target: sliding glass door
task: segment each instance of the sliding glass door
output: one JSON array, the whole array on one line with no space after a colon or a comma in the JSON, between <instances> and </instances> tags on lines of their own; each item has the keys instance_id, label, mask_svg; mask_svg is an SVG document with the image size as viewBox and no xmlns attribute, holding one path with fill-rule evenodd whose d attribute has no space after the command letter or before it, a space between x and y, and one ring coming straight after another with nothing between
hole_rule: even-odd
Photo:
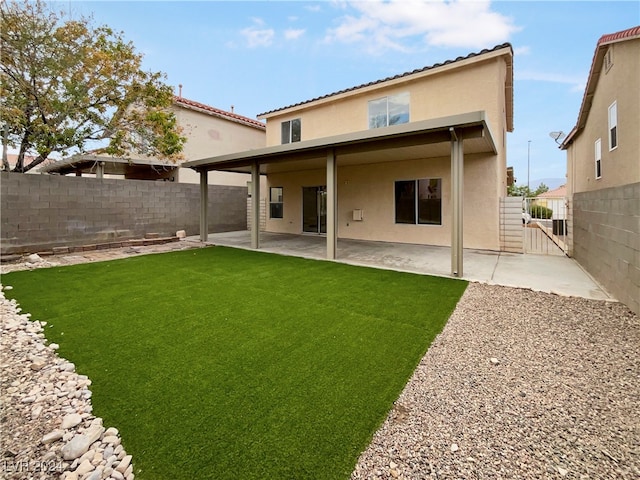
<instances>
[{"instance_id":1,"label":"sliding glass door","mask_svg":"<svg viewBox=\"0 0 640 480\"><path fill-rule=\"evenodd\" d=\"M318 186L316 187L303 187L303 232L309 233L326 234L326 225L327 199L326 186Z\"/></svg>"}]
</instances>

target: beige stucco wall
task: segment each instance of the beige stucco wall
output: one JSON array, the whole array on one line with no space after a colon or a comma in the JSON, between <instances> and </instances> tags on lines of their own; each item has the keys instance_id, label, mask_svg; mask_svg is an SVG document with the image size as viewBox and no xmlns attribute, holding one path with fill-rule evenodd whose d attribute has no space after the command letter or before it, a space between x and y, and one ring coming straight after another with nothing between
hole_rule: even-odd
<instances>
[{"instance_id":1,"label":"beige stucco wall","mask_svg":"<svg viewBox=\"0 0 640 480\"><path fill-rule=\"evenodd\" d=\"M474 57L416 74L378 84L266 115L267 123L267 146L278 145L281 141L281 122L300 117L302 141L368 129L368 101L407 91L410 95L410 122L444 117L476 111L485 111L498 154L464 155L464 247L469 248L499 250L499 198L506 195L506 155L507 109L505 87L509 73L504 50L479 59ZM451 160L449 156L416 160L397 159L391 162L362 165L341 165L338 155L337 193L338 199L338 238L345 238L450 246L451 240ZM435 177L442 178L442 226L395 224L395 181ZM267 219L266 231L302 234L302 186L326 186L326 171L322 169L296 172L273 173L268 176L268 186L283 187L284 205L284 219ZM363 209L364 221L353 221L353 209Z\"/></svg>"},{"instance_id":2,"label":"beige stucco wall","mask_svg":"<svg viewBox=\"0 0 640 480\"><path fill-rule=\"evenodd\" d=\"M474 57L431 70L334 96L328 99L311 102L304 105L265 115L267 122L266 142L268 146L281 144L281 122L300 117L302 141L368 129L368 101L407 91L410 95L410 122L438 118L475 111L485 111L498 151L496 168L492 169L497 176L498 182L491 181L494 196L506 196L506 114L505 83L507 79L507 68L504 52L489 55L481 60Z\"/></svg>"},{"instance_id":3,"label":"beige stucco wall","mask_svg":"<svg viewBox=\"0 0 640 480\"><path fill-rule=\"evenodd\" d=\"M183 151L184 161L188 161L265 147L265 131L259 129L192 110L174 106L173 109L176 115L178 123L183 129L183 135L188 138ZM246 186L246 182L250 180L250 176L245 174L228 172L209 172L209 183L223 185ZM191 169L180 168L177 180L182 183L199 183L199 174Z\"/></svg>"},{"instance_id":4,"label":"beige stucco wall","mask_svg":"<svg viewBox=\"0 0 640 480\"><path fill-rule=\"evenodd\" d=\"M338 167L337 181L338 189L338 238L346 238L447 246L451 241L451 208L450 157ZM496 191L497 175L496 160L494 156L469 156L465 158L464 233L465 248L499 250L498 199L490 193ZM442 178L442 226L395 224L395 181L420 179L423 178ZM284 210L282 219L267 219L267 232L302 234L302 187L327 185L325 169L272 174L268 178L269 186L283 187ZM363 209L363 221L353 221L353 209Z\"/></svg>"},{"instance_id":5,"label":"beige stucco wall","mask_svg":"<svg viewBox=\"0 0 640 480\"><path fill-rule=\"evenodd\" d=\"M613 65L607 72L604 67L600 73L591 108L584 128L575 138L567 150L568 189L569 194L596 190L640 182L640 90L638 82L640 75L640 38L613 44L609 48L613 48ZM608 124L608 108L615 100L617 104L617 127L618 147L609 151ZM601 138L602 150L602 176L599 180L595 178L595 140Z\"/></svg>"}]
</instances>

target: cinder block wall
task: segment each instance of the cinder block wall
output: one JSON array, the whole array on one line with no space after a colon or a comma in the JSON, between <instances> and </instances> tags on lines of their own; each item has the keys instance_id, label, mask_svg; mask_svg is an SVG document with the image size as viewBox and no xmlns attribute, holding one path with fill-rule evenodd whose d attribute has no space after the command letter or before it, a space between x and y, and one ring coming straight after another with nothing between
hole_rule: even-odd
<instances>
[{"instance_id":1,"label":"cinder block wall","mask_svg":"<svg viewBox=\"0 0 640 480\"><path fill-rule=\"evenodd\" d=\"M113 241L120 239L141 238L148 233L157 233L163 236L174 236L177 230L186 230L188 235L196 235L199 231L199 208L200 202L199 185L168 182L23 174L2 172L0 176L0 211L1 223L0 240L2 253L35 252L57 246L67 246ZM209 232L246 230L246 187L209 185Z\"/></svg>"},{"instance_id":2,"label":"cinder block wall","mask_svg":"<svg viewBox=\"0 0 640 480\"><path fill-rule=\"evenodd\" d=\"M640 314L640 182L624 186L574 194L573 199L573 256L582 266L614 296L636 313Z\"/></svg>"}]
</instances>

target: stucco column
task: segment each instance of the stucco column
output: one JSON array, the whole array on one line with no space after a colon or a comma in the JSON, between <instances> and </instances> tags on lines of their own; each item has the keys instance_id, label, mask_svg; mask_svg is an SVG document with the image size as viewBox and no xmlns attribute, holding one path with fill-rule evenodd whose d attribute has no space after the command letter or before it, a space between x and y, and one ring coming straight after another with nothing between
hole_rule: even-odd
<instances>
[{"instance_id":1,"label":"stucco column","mask_svg":"<svg viewBox=\"0 0 640 480\"><path fill-rule=\"evenodd\" d=\"M463 170L464 164L463 138L457 136L455 131L452 127L450 130L452 138L451 143L451 204L452 208L451 229L451 275L460 278L463 276L463 220L464 174Z\"/></svg>"},{"instance_id":2,"label":"stucco column","mask_svg":"<svg viewBox=\"0 0 640 480\"><path fill-rule=\"evenodd\" d=\"M326 167L327 201L327 232L326 236L327 246L327 258L331 260L336 259L337 251L337 170L335 153L333 149L329 149L327 153Z\"/></svg>"},{"instance_id":3,"label":"stucco column","mask_svg":"<svg viewBox=\"0 0 640 480\"><path fill-rule=\"evenodd\" d=\"M252 208L251 217L251 246L254 250L259 248L260 211L260 165L256 160L251 167L251 204Z\"/></svg>"},{"instance_id":4,"label":"stucco column","mask_svg":"<svg viewBox=\"0 0 640 480\"><path fill-rule=\"evenodd\" d=\"M100 179L104 178L104 171L105 163L103 162L97 162L96 167L96 177Z\"/></svg>"},{"instance_id":5,"label":"stucco column","mask_svg":"<svg viewBox=\"0 0 640 480\"><path fill-rule=\"evenodd\" d=\"M208 173L206 170L202 170L198 173L200 173L200 241L205 242L208 240Z\"/></svg>"}]
</instances>

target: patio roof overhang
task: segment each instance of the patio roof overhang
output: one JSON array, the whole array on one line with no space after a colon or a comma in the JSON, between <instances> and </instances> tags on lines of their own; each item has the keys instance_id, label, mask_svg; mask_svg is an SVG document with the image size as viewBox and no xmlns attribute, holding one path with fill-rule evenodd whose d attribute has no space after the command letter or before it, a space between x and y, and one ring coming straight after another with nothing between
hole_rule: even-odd
<instances>
[{"instance_id":1,"label":"patio roof overhang","mask_svg":"<svg viewBox=\"0 0 640 480\"><path fill-rule=\"evenodd\" d=\"M333 151L340 160L340 166L362 163L373 163L413 158L447 157L450 153L451 130L455 131L457 136L465 140L465 153L497 153L496 144L483 110L468 113L375 129L268 147L196 160L183 163L181 167L188 167L198 171L209 171L213 170L250 173L253 165L258 163L261 175L284 170L324 168L328 149Z\"/></svg>"},{"instance_id":2,"label":"patio roof overhang","mask_svg":"<svg viewBox=\"0 0 640 480\"><path fill-rule=\"evenodd\" d=\"M43 173L66 175L71 173L82 174L95 174L99 177L105 174L114 175L134 175L141 177L152 179L158 179L160 173L173 170L179 167L177 164L169 162L163 162L153 159L132 159L90 154L76 155L55 162L47 165L39 170Z\"/></svg>"}]
</instances>

